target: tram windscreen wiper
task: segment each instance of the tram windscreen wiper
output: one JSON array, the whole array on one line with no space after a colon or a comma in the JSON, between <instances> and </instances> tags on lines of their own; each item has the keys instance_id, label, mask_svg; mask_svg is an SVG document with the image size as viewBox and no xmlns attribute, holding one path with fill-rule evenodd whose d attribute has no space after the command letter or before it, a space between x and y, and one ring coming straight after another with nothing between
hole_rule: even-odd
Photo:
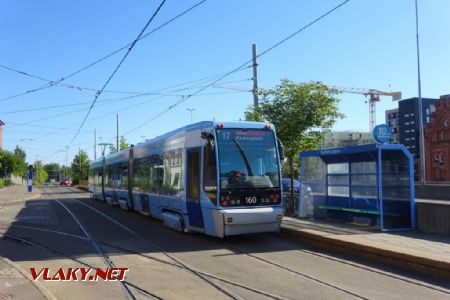
<instances>
[{"instance_id":1,"label":"tram windscreen wiper","mask_svg":"<svg viewBox=\"0 0 450 300\"><path fill-rule=\"evenodd\" d=\"M233 141L236 145L239 150L240 153L243 159L246 166L247 170L249 176L253 176L253 172L250 164L248 158L247 154L245 152L240 144L236 139L237 138L233 138Z\"/></svg>"}]
</instances>

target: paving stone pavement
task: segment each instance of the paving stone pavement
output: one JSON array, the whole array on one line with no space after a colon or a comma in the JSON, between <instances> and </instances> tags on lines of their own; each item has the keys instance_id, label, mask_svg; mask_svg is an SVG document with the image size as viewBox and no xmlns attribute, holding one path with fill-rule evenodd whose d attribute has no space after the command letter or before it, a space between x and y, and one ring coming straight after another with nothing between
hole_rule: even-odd
<instances>
[{"instance_id":1,"label":"paving stone pavement","mask_svg":"<svg viewBox=\"0 0 450 300\"><path fill-rule=\"evenodd\" d=\"M317 221L302 220L293 218L284 217L282 227L282 232L300 237L317 241L321 243L328 243L336 245L342 248L346 247L350 250L355 250L369 254L383 256L400 262L404 258L404 265L415 264L432 269L434 268L439 277L447 278L450 274L450 236L427 234L418 232L413 230L400 232L386 233L373 228L363 228L340 223L336 223Z\"/></svg>"}]
</instances>

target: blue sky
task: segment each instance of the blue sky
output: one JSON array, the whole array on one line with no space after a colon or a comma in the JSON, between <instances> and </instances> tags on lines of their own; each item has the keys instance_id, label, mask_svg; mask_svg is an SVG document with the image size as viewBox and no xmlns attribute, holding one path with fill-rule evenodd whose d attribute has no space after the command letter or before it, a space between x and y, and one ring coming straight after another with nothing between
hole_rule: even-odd
<instances>
[{"instance_id":1,"label":"blue sky","mask_svg":"<svg viewBox=\"0 0 450 300\"><path fill-rule=\"evenodd\" d=\"M240 120L247 107L253 103L252 94L244 91L252 88L252 71L249 67L222 80L221 86L236 87L242 91L210 87L151 121L157 115L206 84L251 59L251 45L255 42L260 53L343 1L332 0L312 1L288 0L209 0L184 16L137 43L96 104L82 130L69 148L69 163L80 147L93 159L94 129L103 142L114 142L116 111L120 116L120 131L129 143L136 143L190 123L189 108L193 109L193 120ZM385 91L401 91L404 99L417 96L417 78L414 0L352 0L335 12L259 59L259 86L268 89L284 78L299 82L319 81L341 87L373 88ZM60 79L133 41L161 1L51 1L47 0L35 1L5 0L0 2L0 65L55 81ZM65 147L74 136L94 98L90 89L100 89L124 55L125 50L64 81L68 85L86 88L82 90L59 85L0 102L0 119L4 121L4 147L12 150L17 144L26 150L30 162L37 158L46 162L65 163ZM450 0L419 0L420 41L423 97L437 97L449 93L450 65L449 17ZM335 125L335 130L368 130L368 107L363 96L343 93L339 109L347 116ZM44 85L44 81L0 68L0 100ZM146 32L150 31L201 0L168 0ZM384 110L396 107L389 96L377 104L377 123L384 123ZM163 93L167 96L147 95L125 99L117 99L134 95L116 92ZM39 109L27 112L14 112L21 109ZM183 85L179 84L202 79L206 79Z\"/></svg>"}]
</instances>

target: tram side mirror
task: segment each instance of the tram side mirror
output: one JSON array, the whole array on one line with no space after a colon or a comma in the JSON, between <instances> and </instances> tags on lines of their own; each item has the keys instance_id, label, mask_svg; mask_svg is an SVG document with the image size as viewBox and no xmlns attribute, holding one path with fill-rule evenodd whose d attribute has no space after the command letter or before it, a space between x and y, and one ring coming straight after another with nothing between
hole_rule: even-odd
<instances>
[{"instance_id":1,"label":"tram side mirror","mask_svg":"<svg viewBox=\"0 0 450 300\"><path fill-rule=\"evenodd\" d=\"M284 149L284 147L280 139L278 137L277 139L278 149L280 157L280 161L283 162L285 158Z\"/></svg>"},{"instance_id":2,"label":"tram side mirror","mask_svg":"<svg viewBox=\"0 0 450 300\"><path fill-rule=\"evenodd\" d=\"M212 133L210 132L202 131L201 134L201 138L207 141L207 142L210 146L214 146L214 137Z\"/></svg>"}]
</instances>

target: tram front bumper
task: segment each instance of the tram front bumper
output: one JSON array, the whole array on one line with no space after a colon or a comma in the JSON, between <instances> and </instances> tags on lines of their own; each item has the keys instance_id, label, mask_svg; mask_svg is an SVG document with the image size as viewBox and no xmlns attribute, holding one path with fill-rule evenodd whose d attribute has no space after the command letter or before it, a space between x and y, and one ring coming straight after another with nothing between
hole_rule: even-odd
<instances>
[{"instance_id":1,"label":"tram front bumper","mask_svg":"<svg viewBox=\"0 0 450 300\"><path fill-rule=\"evenodd\" d=\"M214 219L216 234L219 237L251 233L274 232L278 232L280 228L283 214L283 207L262 207L260 208L244 208L234 209L214 210Z\"/></svg>"}]
</instances>

